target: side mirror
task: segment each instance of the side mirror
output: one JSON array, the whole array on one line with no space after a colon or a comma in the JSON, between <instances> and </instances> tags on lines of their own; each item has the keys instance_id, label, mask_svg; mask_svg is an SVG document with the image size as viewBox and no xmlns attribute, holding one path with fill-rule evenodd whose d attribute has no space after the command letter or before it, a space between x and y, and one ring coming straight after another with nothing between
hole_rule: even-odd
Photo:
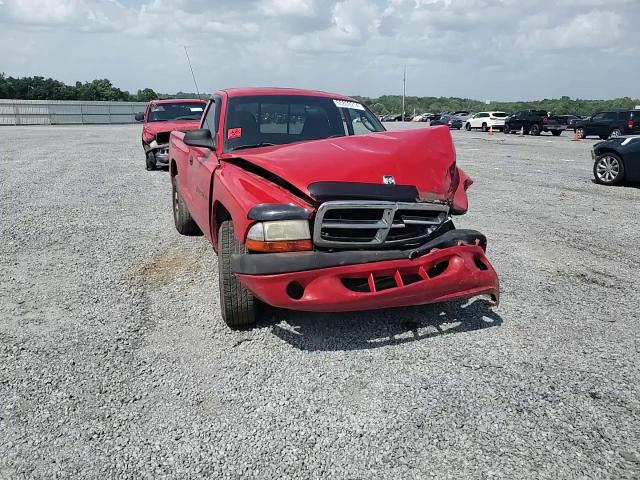
<instances>
[{"instance_id":1,"label":"side mirror","mask_svg":"<svg viewBox=\"0 0 640 480\"><path fill-rule=\"evenodd\" d=\"M198 147L207 148L213 150L216 148L214 140L209 129L196 129L185 132L183 141L186 145L194 147Z\"/></svg>"},{"instance_id":2,"label":"side mirror","mask_svg":"<svg viewBox=\"0 0 640 480\"><path fill-rule=\"evenodd\" d=\"M139 122L144 120L144 113L142 112L140 112L135 114L135 120Z\"/></svg>"}]
</instances>

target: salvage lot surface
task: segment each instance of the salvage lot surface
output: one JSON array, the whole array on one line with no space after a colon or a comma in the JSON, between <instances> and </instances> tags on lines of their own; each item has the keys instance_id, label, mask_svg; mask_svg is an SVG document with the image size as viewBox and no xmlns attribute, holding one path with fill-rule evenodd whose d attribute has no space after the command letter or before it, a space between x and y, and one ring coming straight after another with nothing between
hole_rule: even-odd
<instances>
[{"instance_id":1,"label":"salvage lot surface","mask_svg":"<svg viewBox=\"0 0 640 480\"><path fill-rule=\"evenodd\" d=\"M180 237L173 228L167 172L145 172L138 126L0 128L0 152L3 253L0 264L0 478L142 478L207 476L213 478L637 478L640 473L639 262L640 188L606 188L591 183L590 141L571 142L566 132L560 138L453 132L460 166L476 181L470 190L470 212L457 220L457 226L481 229L489 238L489 256L501 277L502 301L497 309L482 301L351 314L308 314L271 310L269 319L250 332L230 332L219 317L216 259L203 237Z\"/></svg>"}]
</instances>

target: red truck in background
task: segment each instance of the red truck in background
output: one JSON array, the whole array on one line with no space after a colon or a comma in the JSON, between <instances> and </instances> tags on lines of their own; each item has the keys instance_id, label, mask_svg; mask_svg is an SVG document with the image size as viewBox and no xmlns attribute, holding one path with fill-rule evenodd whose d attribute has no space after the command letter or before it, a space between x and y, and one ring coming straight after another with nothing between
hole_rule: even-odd
<instances>
[{"instance_id":1,"label":"red truck in background","mask_svg":"<svg viewBox=\"0 0 640 480\"><path fill-rule=\"evenodd\" d=\"M174 130L183 131L199 128L201 117L207 102L201 99L172 99L170 100L156 100L149 102L145 111L135 115L136 121L143 121L142 142L146 158L146 170L154 170L160 166L168 166L168 148L170 132Z\"/></svg>"},{"instance_id":2,"label":"red truck in background","mask_svg":"<svg viewBox=\"0 0 640 480\"><path fill-rule=\"evenodd\" d=\"M180 234L204 234L218 255L220 301L223 319L233 329L254 323L259 302L293 310L339 312L416 305L488 294L497 303L499 296L498 276L485 255L486 237L478 231L456 229L450 216L467 212L467 188L473 183L456 164L455 150L447 126L387 132L369 108L350 98L322 92L288 89L229 89L215 93L207 105L199 129L171 133L169 151L174 221Z\"/></svg>"}]
</instances>

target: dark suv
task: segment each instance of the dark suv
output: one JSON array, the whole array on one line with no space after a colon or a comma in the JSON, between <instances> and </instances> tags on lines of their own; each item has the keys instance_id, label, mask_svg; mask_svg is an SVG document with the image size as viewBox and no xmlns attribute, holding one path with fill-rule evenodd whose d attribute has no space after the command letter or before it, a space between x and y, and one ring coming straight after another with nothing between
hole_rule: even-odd
<instances>
[{"instance_id":1,"label":"dark suv","mask_svg":"<svg viewBox=\"0 0 640 480\"><path fill-rule=\"evenodd\" d=\"M630 110L622 110L599 112L585 120L575 122L574 129L582 139L588 136L597 136L604 139L626 135L640 134L640 110Z\"/></svg>"}]
</instances>

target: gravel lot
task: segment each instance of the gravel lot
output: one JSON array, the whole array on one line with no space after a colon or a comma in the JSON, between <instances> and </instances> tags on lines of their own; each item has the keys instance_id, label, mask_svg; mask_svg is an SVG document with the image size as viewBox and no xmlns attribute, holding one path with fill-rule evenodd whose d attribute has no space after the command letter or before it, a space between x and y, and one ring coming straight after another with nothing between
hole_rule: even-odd
<instances>
[{"instance_id":1,"label":"gravel lot","mask_svg":"<svg viewBox=\"0 0 640 480\"><path fill-rule=\"evenodd\" d=\"M489 237L489 256L501 277L502 303L496 309L484 301L350 314L308 314L272 310L270 320L247 332L228 331L219 316L216 259L203 237L181 237L173 228L167 172L145 172L138 125L125 126L0 128L0 170L3 251L0 266L0 478L214 478L459 479L463 478L600 479L640 478L640 318L638 312L640 284L640 189L634 187L607 188L593 184L589 150L594 141L571 142L567 132L560 138L453 132L460 164L473 178L470 213L456 221L458 226L481 229Z\"/></svg>"}]
</instances>

